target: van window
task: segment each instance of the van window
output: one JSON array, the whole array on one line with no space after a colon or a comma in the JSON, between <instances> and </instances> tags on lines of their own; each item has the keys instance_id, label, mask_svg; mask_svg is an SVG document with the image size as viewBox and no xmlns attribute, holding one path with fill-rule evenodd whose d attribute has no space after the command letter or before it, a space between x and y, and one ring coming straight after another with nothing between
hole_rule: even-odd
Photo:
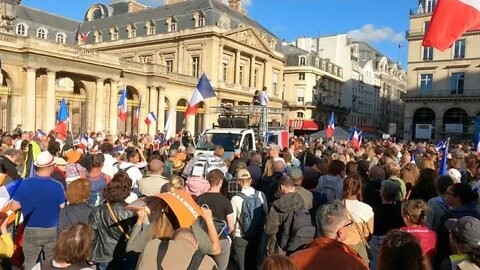
<instances>
[{"instance_id":1,"label":"van window","mask_svg":"<svg viewBox=\"0 0 480 270\"><path fill-rule=\"evenodd\" d=\"M253 139L252 134L246 134L244 138L244 139L242 147L242 151L247 151L247 152L252 150L253 148Z\"/></svg>"},{"instance_id":2,"label":"van window","mask_svg":"<svg viewBox=\"0 0 480 270\"><path fill-rule=\"evenodd\" d=\"M241 134L223 133L208 133L201 136L197 145L196 150L213 151L217 146L221 146L228 152L234 151L239 148L242 135Z\"/></svg>"}]
</instances>

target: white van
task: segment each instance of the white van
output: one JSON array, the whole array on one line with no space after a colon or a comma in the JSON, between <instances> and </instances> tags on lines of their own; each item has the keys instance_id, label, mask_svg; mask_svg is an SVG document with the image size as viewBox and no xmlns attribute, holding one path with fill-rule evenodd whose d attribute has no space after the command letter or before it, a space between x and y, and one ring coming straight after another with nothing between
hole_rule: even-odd
<instances>
[{"instance_id":1,"label":"white van","mask_svg":"<svg viewBox=\"0 0 480 270\"><path fill-rule=\"evenodd\" d=\"M224 159L232 159L234 155L239 155L243 150L248 152L256 150L255 141L255 132L251 129L225 128L215 128L213 129L208 129L202 133L197 143L196 148L195 155L202 153L209 154L213 154L216 147L221 146L224 148L225 152Z\"/></svg>"}]
</instances>

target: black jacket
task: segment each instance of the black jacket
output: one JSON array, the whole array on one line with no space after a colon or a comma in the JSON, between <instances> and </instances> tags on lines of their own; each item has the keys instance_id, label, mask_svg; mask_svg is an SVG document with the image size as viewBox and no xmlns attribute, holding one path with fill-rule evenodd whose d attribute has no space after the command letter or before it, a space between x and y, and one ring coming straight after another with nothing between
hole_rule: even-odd
<instances>
[{"instance_id":1,"label":"black jacket","mask_svg":"<svg viewBox=\"0 0 480 270\"><path fill-rule=\"evenodd\" d=\"M128 239L127 241L125 234L120 231L118 224L113 221L113 220L105 203L94 208L89 218L89 223L94 231L93 242L93 248L92 261L99 263L106 263L116 259L121 260L127 255L125 250ZM111 207L117 218L125 233L129 233L136 221L136 216L134 211L131 211L124 208L127 203L111 203Z\"/></svg>"},{"instance_id":2,"label":"black jacket","mask_svg":"<svg viewBox=\"0 0 480 270\"><path fill-rule=\"evenodd\" d=\"M7 174L8 176L3 183L3 185L4 185L13 180L19 179L21 178L17 170L17 165L11 161L8 157L4 156L2 156L0 160L0 171L3 173Z\"/></svg>"}]
</instances>

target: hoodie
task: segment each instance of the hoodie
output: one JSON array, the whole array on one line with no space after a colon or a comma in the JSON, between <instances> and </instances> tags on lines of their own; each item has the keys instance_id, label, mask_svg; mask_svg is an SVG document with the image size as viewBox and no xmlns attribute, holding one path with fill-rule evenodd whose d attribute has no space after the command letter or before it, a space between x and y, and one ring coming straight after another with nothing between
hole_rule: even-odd
<instances>
[{"instance_id":1,"label":"hoodie","mask_svg":"<svg viewBox=\"0 0 480 270\"><path fill-rule=\"evenodd\" d=\"M284 253L277 244L276 240L276 236L279 232L280 227L285 221L289 214L298 209L303 207L304 202L301 196L295 192L291 192L283 195L273 203L266 221L265 230L266 235L267 233L268 239L267 250L268 254L278 253Z\"/></svg>"}]
</instances>

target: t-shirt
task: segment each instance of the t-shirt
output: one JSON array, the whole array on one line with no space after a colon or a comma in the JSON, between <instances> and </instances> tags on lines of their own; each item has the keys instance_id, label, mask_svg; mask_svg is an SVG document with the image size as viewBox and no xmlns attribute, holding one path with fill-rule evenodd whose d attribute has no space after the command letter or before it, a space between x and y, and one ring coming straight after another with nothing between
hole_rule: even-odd
<instances>
[{"instance_id":1,"label":"t-shirt","mask_svg":"<svg viewBox=\"0 0 480 270\"><path fill-rule=\"evenodd\" d=\"M242 210L243 206L244 199L237 195L233 197L231 201L232 207L234 211L234 225L235 229L234 234L235 237L242 237L240 225L240 221L242 220L243 216ZM258 190L258 194L260 198L263 208L265 215L265 217L268 213L268 207L266 197L264 193ZM251 196L255 194L256 190L251 187L247 187L249 188L243 188L241 192L247 196Z\"/></svg>"},{"instance_id":2,"label":"t-shirt","mask_svg":"<svg viewBox=\"0 0 480 270\"><path fill-rule=\"evenodd\" d=\"M65 193L62 185L58 182L49 177L44 177L36 176L24 180L13 196L13 200L19 202L21 206L21 210L24 217L26 227L48 228L57 227L59 218L60 206L65 203Z\"/></svg>"},{"instance_id":3,"label":"t-shirt","mask_svg":"<svg viewBox=\"0 0 480 270\"><path fill-rule=\"evenodd\" d=\"M436 252L436 233L425 226L412 226L410 227L402 227L401 230L412 234L416 237L420 244L425 255L426 254L431 259L433 258Z\"/></svg>"},{"instance_id":4,"label":"t-shirt","mask_svg":"<svg viewBox=\"0 0 480 270\"><path fill-rule=\"evenodd\" d=\"M402 218L401 211L401 206L398 202L397 204L382 204L374 208L374 230L373 235L377 236L381 236L386 235L389 231L393 229L397 229L405 226Z\"/></svg>"},{"instance_id":5,"label":"t-shirt","mask_svg":"<svg viewBox=\"0 0 480 270\"><path fill-rule=\"evenodd\" d=\"M226 223L227 219L226 216L232 214L233 214L233 208L230 200L226 197L219 193L214 193L208 192L203 194L198 197L197 202L200 206L207 205L209 209L211 209L214 220L225 221ZM224 240L224 233L219 237Z\"/></svg>"}]
</instances>

